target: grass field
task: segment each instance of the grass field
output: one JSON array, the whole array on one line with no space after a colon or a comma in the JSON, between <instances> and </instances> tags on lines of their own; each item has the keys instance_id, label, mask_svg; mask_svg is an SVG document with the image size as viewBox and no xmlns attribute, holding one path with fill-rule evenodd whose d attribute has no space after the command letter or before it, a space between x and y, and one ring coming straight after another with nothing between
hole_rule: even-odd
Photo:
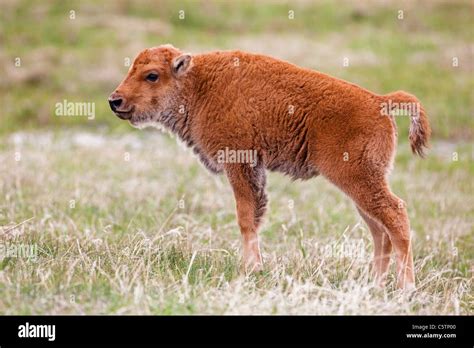
<instances>
[{"instance_id":1,"label":"grass field","mask_svg":"<svg viewBox=\"0 0 474 348\"><path fill-rule=\"evenodd\" d=\"M468 156L470 147L462 145L441 149L424 161L412 158L406 145L401 145L392 181L394 191L406 200L414 233L414 248L418 290L408 302L394 289L393 278L385 292L374 287L368 274L372 247L370 234L348 199L322 179L293 183L279 175L271 175L269 180L270 210L261 234L266 265L263 274L247 277L239 270L240 238L234 215L233 196L225 178L210 176L191 154L175 145L174 140L150 133L137 133L115 136L65 131L58 134L50 132L19 134L4 138L1 144L1 176L3 243L37 245L37 259L6 257L0 265L0 312L5 313L327 313L333 314L394 313L468 313L472 311L473 207L472 182L473 169L466 160L451 161L451 150L457 151L462 159ZM15 153L21 153L21 160L15 161ZM24 221L17 229L9 229Z\"/></svg>"},{"instance_id":2,"label":"grass field","mask_svg":"<svg viewBox=\"0 0 474 348\"><path fill-rule=\"evenodd\" d=\"M99 5L92 1L63 1L51 2L5 1L2 5L0 28L1 96L0 139L0 314L222 314L472 314L474 309L473 277L474 265L474 120L474 103L472 2L421 1L416 3L378 2L258 2L162 2L154 7L150 2L106 1ZM261 235L266 269L261 274L247 275L240 269L240 235L234 214L234 201L226 177L209 175L194 156L168 136L155 131L137 131L112 115L105 100L127 71L124 60L146 47L168 42L191 52L235 48L263 52L343 78L380 93L403 89L417 95L424 104L433 127L432 149L425 161L411 155L407 141L407 120L399 117L399 148L391 181L394 192L407 202L413 236L418 291L409 295L395 290L393 266L386 290L375 287L370 276L371 236L348 199L322 178L292 183L288 178L270 173L268 185L270 204ZM95 102L95 119L55 117L54 104L63 100ZM288 20L289 10L295 10L295 19ZM184 21L177 16L183 8L186 14ZM15 58L21 58L21 66L14 66ZM75 10L76 19L70 19L70 10ZM396 18L403 9L404 19ZM342 65L346 57L350 66Z\"/></svg>"}]
</instances>

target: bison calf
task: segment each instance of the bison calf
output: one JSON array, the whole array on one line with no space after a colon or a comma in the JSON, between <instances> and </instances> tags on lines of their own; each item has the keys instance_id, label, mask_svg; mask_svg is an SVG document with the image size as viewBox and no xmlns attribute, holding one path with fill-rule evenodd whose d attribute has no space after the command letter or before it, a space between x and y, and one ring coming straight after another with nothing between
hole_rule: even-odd
<instances>
[{"instance_id":1,"label":"bison calf","mask_svg":"<svg viewBox=\"0 0 474 348\"><path fill-rule=\"evenodd\" d=\"M203 164L213 173L226 173L235 196L238 221L243 239L243 256L246 269L257 270L263 267L257 232L267 205L267 197L265 191L266 169L290 175L294 179L307 179L321 174L351 198L371 231L374 242L374 271L379 282L383 283L388 269L392 247L396 254L399 287L414 287L414 274L409 221L404 202L391 192L387 181L396 149L397 132L393 111L405 111L411 119L409 137L412 151L422 156L431 132L427 117L417 98L401 91L385 95L378 95L353 84L267 56L238 51L216 52L195 55L185 54L169 44L144 50L138 55L125 78L109 98L110 106L116 115L136 127L161 126L178 135L198 156Z\"/></svg>"}]
</instances>

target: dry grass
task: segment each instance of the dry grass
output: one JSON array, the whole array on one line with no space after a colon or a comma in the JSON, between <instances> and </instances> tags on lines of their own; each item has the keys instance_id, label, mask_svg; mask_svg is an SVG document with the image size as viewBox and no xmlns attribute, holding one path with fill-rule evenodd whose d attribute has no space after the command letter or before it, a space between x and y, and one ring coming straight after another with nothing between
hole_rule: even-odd
<instances>
[{"instance_id":1,"label":"dry grass","mask_svg":"<svg viewBox=\"0 0 474 348\"><path fill-rule=\"evenodd\" d=\"M190 153L180 148L173 140L154 132L130 131L128 135L116 136L75 131L56 133L43 131L34 133L16 133L1 139L0 146L0 191L0 244L12 246L28 245L37 247L36 260L25 257L6 257L0 263L0 313L9 314L117 313L166 314L194 313L305 314L467 314L473 311L472 275L474 198L471 179L473 172L470 146L438 143L427 160L422 161L409 155L407 144L401 143L392 182L395 192L407 201L413 229L418 288L414 294L406 295L394 289L393 269L388 287L384 291L373 286L369 265L372 248L370 234L347 199L322 178L293 183L283 176L271 174L269 180L270 210L261 234L266 265L262 274L246 276L239 268L239 234L234 215L234 202L225 178L210 176ZM451 161L453 150L459 153L459 162ZM15 162L15 155L21 154L21 160Z\"/></svg>"}]
</instances>

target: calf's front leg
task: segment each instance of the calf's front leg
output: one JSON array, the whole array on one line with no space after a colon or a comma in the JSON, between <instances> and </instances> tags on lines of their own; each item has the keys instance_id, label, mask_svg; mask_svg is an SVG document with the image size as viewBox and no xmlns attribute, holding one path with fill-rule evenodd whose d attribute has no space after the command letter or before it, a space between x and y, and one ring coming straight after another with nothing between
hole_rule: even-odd
<instances>
[{"instance_id":1,"label":"calf's front leg","mask_svg":"<svg viewBox=\"0 0 474 348\"><path fill-rule=\"evenodd\" d=\"M260 251L258 235L258 229L264 213L266 209L267 199L265 192L265 171L263 167L258 165L253 167L248 164L230 164L225 166L225 171L234 193L236 204L237 217L242 237L243 247L243 261L245 270L249 272L258 271L262 269L263 263Z\"/></svg>"}]
</instances>

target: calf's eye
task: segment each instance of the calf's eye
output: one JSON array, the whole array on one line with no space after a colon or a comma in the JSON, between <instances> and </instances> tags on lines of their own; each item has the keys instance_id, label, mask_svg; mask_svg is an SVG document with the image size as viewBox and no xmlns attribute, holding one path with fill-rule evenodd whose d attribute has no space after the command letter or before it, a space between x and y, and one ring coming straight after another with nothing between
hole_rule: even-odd
<instances>
[{"instance_id":1,"label":"calf's eye","mask_svg":"<svg viewBox=\"0 0 474 348\"><path fill-rule=\"evenodd\" d=\"M158 75L154 73L151 73L146 76L146 80L152 82L156 82L158 79Z\"/></svg>"}]
</instances>

